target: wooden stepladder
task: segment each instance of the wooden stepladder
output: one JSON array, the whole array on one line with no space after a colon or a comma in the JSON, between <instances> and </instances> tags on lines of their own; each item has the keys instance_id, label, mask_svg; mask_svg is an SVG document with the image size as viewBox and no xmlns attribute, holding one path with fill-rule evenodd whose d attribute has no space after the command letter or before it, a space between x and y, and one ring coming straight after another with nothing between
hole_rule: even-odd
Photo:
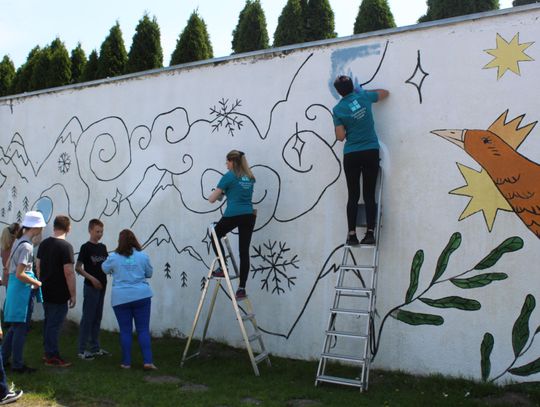
<instances>
[{"instance_id":1,"label":"wooden stepladder","mask_svg":"<svg viewBox=\"0 0 540 407\"><path fill-rule=\"evenodd\" d=\"M377 200L377 216L375 233L376 239L376 245L344 246L342 260L338 272L334 295L333 305L330 309L328 323L315 381L316 386L323 382L358 387L362 391L366 391L368 387L370 366L372 359L375 338L374 325L377 285L382 207L382 170L379 174ZM343 369L339 364L345 364L353 367L353 377L343 377ZM363 261L365 264L357 264L357 259ZM333 370L339 373L329 373Z\"/></svg>"},{"instance_id":2,"label":"wooden stepladder","mask_svg":"<svg viewBox=\"0 0 540 407\"><path fill-rule=\"evenodd\" d=\"M232 285L231 280L239 278L239 274L237 264L232 252L229 241L226 236L221 239L227 254L222 252L213 224L209 228L210 236L217 250L217 257L213 259L203 288L190 333L182 357L181 366L184 366L185 361L200 355L206 336L218 293L222 287L231 300L232 306L256 377L260 375L258 365L261 361L266 361L267 365L271 367L271 363L263 341L262 334L258 327L251 302L248 297L237 299ZM204 306L208 291L212 282L215 282L207 315L198 351L188 356L188 351ZM233 276L230 275L228 265L225 259L229 259L232 266ZM220 269L223 275L217 276L213 273ZM258 346L258 350L254 350L254 345ZM242 307L238 304L242 302Z\"/></svg>"}]
</instances>

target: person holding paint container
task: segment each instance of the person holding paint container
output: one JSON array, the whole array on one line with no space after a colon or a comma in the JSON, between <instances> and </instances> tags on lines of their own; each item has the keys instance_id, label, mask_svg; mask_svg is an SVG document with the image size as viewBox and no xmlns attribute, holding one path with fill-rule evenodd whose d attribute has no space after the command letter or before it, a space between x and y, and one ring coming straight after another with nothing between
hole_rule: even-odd
<instances>
[{"instance_id":1,"label":"person holding paint container","mask_svg":"<svg viewBox=\"0 0 540 407\"><path fill-rule=\"evenodd\" d=\"M209 203L214 203L225 195L227 199L227 207L222 217L215 226L215 230L220 246L221 246L221 238L234 229L238 227L239 241L240 271L240 280L236 295L237 300L246 299L246 284L250 266L249 248L255 224L256 216L253 209L252 200L255 178L247 162L244 152L232 149L226 156L226 165L228 172L224 174L217 186L208 198ZM224 277L222 269L218 269L212 274L216 277ZM217 249L212 241L213 248L217 256Z\"/></svg>"},{"instance_id":2,"label":"person holding paint container","mask_svg":"<svg viewBox=\"0 0 540 407\"><path fill-rule=\"evenodd\" d=\"M374 232L376 219L375 191L379 169L379 142L374 126L374 122L371 105L388 97L389 91L382 89L370 90L354 89L353 80L348 76L342 75L337 77L333 85L342 98L333 109L333 119L335 127L335 133L337 141L345 141L343 165L346 178L348 192L347 213L348 232L346 245L356 245L360 244L371 245L375 244ZM362 186L366 212L367 228L364 238L359 243L356 233L356 224L358 201L360 197L360 176L362 176Z\"/></svg>"}]
</instances>

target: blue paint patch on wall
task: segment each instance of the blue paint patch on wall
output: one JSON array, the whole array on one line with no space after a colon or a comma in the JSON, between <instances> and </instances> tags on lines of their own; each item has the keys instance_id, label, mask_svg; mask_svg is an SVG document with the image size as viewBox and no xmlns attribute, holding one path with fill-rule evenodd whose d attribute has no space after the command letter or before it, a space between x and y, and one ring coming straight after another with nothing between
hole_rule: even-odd
<instances>
[{"instance_id":1,"label":"blue paint patch on wall","mask_svg":"<svg viewBox=\"0 0 540 407\"><path fill-rule=\"evenodd\" d=\"M373 44L365 45L343 49L340 49L333 52L331 56L331 67L332 71L328 83L329 89L333 96L339 101L340 97L332 84L338 75L347 75L352 78L355 88L360 88L360 83L359 78L355 76L350 67L346 66L359 58L365 58L374 55L381 55L382 45L379 43Z\"/></svg>"}]
</instances>

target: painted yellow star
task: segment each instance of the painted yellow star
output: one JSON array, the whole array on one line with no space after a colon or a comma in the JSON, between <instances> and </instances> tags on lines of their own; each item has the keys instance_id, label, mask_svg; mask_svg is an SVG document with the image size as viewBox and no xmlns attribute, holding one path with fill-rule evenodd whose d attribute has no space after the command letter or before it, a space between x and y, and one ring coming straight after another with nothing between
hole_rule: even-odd
<instances>
[{"instance_id":1,"label":"painted yellow star","mask_svg":"<svg viewBox=\"0 0 540 407\"><path fill-rule=\"evenodd\" d=\"M520 71L519 62L531 61L535 60L528 55L524 51L534 43L534 42L519 44L519 33L517 33L509 43L497 33L496 40L496 48L484 50L484 51L489 54L495 58L485 66L484 69L493 68L498 68L497 79L499 79L509 70L520 76Z\"/></svg>"},{"instance_id":2,"label":"painted yellow star","mask_svg":"<svg viewBox=\"0 0 540 407\"><path fill-rule=\"evenodd\" d=\"M460 221L478 212L482 212L489 231L491 232L496 216L498 210L502 210L512 212L513 210L501 194L485 170L482 168L480 172L457 162L458 168L467 184L448 193L456 195L467 196L471 198L468 204L460 216Z\"/></svg>"}]
</instances>

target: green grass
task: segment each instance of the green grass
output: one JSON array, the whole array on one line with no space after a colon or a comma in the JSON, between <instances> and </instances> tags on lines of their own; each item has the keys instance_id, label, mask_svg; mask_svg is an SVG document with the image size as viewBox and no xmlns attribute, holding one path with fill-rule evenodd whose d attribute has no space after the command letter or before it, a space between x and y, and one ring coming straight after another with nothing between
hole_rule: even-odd
<instances>
[{"instance_id":1,"label":"green grass","mask_svg":"<svg viewBox=\"0 0 540 407\"><path fill-rule=\"evenodd\" d=\"M27 364L40 370L28 376L7 371L8 379L24 390L25 396L15 405L20 406L179 406L302 406L306 405L337 406L448 406L522 405L540 405L540 386L533 384L500 387L463 380L444 378L440 376L416 377L401 373L372 370L369 391L361 394L356 388L328 385L313 387L317 363L272 357L272 367L261 364L261 377L254 376L245 350L235 349L213 342L206 344L201 357L187 361L182 369L179 363L186 341L173 338L153 339L154 361L160 370L149 373L143 371L138 347L134 342L132 370L120 370L120 351L117 333L103 332L101 338L102 346L114 354L109 357L102 357L92 361L83 361L76 358L78 328L74 323L67 324L62 334L61 349L63 356L73 362L73 367L64 369L42 366L42 323L35 323L28 337L25 354ZM191 391L181 388L187 384L206 385L205 391ZM163 376L180 381L167 383ZM301 403L297 400L309 400L318 404Z\"/></svg>"}]
</instances>

